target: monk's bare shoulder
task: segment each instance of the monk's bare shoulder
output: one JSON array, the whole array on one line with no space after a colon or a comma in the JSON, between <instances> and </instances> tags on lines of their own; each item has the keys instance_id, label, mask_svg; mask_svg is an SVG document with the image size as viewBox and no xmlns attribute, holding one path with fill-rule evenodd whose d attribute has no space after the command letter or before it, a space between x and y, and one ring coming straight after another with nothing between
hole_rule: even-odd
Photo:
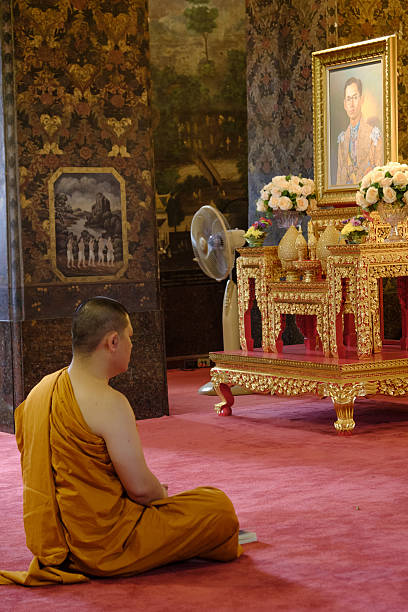
<instances>
[{"instance_id":1,"label":"monk's bare shoulder","mask_svg":"<svg viewBox=\"0 0 408 612\"><path fill-rule=\"evenodd\" d=\"M83 417L86 423L92 432L106 439L108 436L116 431L133 425L135 420L134 414L126 397L121 393L107 385L96 390L91 389L79 394L77 400Z\"/></svg>"}]
</instances>

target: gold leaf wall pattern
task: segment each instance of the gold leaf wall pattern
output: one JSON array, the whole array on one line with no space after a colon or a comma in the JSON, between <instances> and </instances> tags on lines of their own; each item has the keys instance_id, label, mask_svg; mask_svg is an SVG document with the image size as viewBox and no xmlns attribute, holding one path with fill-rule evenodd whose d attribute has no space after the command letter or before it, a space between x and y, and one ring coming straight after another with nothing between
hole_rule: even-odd
<instances>
[{"instance_id":1,"label":"gold leaf wall pattern","mask_svg":"<svg viewBox=\"0 0 408 612\"><path fill-rule=\"evenodd\" d=\"M152 183L152 158L150 129L147 0L14 0L13 12L18 151L20 174L20 194L25 287L57 282L51 265L48 196L48 180L60 167L113 167L126 181L129 265L123 280L153 281L157 275L154 205Z\"/></svg>"}]
</instances>

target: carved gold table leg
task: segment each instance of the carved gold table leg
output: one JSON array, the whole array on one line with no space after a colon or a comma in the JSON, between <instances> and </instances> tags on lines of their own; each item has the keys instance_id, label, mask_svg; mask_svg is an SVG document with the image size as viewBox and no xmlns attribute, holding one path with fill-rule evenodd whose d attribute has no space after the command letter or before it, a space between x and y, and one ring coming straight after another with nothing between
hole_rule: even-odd
<instances>
[{"instance_id":1,"label":"carved gold table leg","mask_svg":"<svg viewBox=\"0 0 408 612\"><path fill-rule=\"evenodd\" d=\"M333 404L337 415L337 419L334 423L334 426L338 434L343 435L351 435L352 431L355 426L355 422L353 418L354 404L354 399L349 402L345 404L341 404L336 401L332 397Z\"/></svg>"},{"instance_id":2,"label":"carved gold table leg","mask_svg":"<svg viewBox=\"0 0 408 612\"><path fill-rule=\"evenodd\" d=\"M357 397L363 397L377 393L377 383L373 381L371 382L363 382L342 384L334 383L322 383L319 388L319 394L323 396L330 397L337 414L337 421L333 424L339 434L351 434L355 426L353 416L354 402Z\"/></svg>"},{"instance_id":3,"label":"carved gold table leg","mask_svg":"<svg viewBox=\"0 0 408 612\"><path fill-rule=\"evenodd\" d=\"M232 414L231 406L233 405L234 401L234 397L231 391L230 386L224 383L220 383L218 384L214 384L214 389L221 400L222 401L214 405L214 409L219 416L231 416Z\"/></svg>"}]
</instances>

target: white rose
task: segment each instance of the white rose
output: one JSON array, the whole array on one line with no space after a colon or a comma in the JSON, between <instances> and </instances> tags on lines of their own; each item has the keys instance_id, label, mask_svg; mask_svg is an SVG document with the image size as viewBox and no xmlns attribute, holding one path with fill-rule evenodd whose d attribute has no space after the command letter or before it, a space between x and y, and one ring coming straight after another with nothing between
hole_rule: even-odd
<instances>
[{"instance_id":1,"label":"white rose","mask_svg":"<svg viewBox=\"0 0 408 612\"><path fill-rule=\"evenodd\" d=\"M384 179L385 172L383 170L379 169L374 169L371 173L371 183L380 183L380 181Z\"/></svg>"},{"instance_id":2,"label":"white rose","mask_svg":"<svg viewBox=\"0 0 408 612\"><path fill-rule=\"evenodd\" d=\"M375 204L378 200L378 192L377 188L373 187L369 187L366 193L366 199L369 204Z\"/></svg>"},{"instance_id":3,"label":"white rose","mask_svg":"<svg viewBox=\"0 0 408 612\"><path fill-rule=\"evenodd\" d=\"M264 200L260 198L257 202L256 205L256 207L257 211L261 212L265 212L267 211L267 207L265 204Z\"/></svg>"},{"instance_id":4,"label":"white rose","mask_svg":"<svg viewBox=\"0 0 408 612\"><path fill-rule=\"evenodd\" d=\"M272 210L278 210L279 206L279 198L273 197L272 196L269 200L268 205Z\"/></svg>"},{"instance_id":5,"label":"white rose","mask_svg":"<svg viewBox=\"0 0 408 612\"><path fill-rule=\"evenodd\" d=\"M407 190L404 194L402 199L404 200L405 204L407 204L408 206L408 192Z\"/></svg>"},{"instance_id":6,"label":"white rose","mask_svg":"<svg viewBox=\"0 0 408 612\"><path fill-rule=\"evenodd\" d=\"M385 169L389 171L392 176L393 176L401 170L401 165L397 162L390 162L386 167Z\"/></svg>"},{"instance_id":7,"label":"white rose","mask_svg":"<svg viewBox=\"0 0 408 612\"><path fill-rule=\"evenodd\" d=\"M268 200L270 196L269 192L265 187L263 190L262 188L260 195L263 201L264 200Z\"/></svg>"},{"instance_id":8,"label":"white rose","mask_svg":"<svg viewBox=\"0 0 408 612\"><path fill-rule=\"evenodd\" d=\"M302 190L298 183L295 182L291 180L288 185L288 191L297 195L300 195L302 192Z\"/></svg>"},{"instance_id":9,"label":"white rose","mask_svg":"<svg viewBox=\"0 0 408 612\"><path fill-rule=\"evenodd\" d=\"M274 187L271 191L270 196L274 198L279 198L281 195L281 189Z\"/></svg>"},{"instance_id":10,"label":"white rose","mask_svg":"<svg viewBox=\"0 0 408 612\"><path fill-rule=\"evenodd\" d=\"M368 204L364 197L364 195L361 191L357 191L356 194L356 201L357 205L364 208L368 206Z\"/></svg>"},{"instance_id":11,"label":"white rose","mask_svg":"<svg viewBox=\"0 0 408 612\"><path fill-rule=\"evenodd\" d=\"M286 196L282 196L278 201L280 209L285 211L291 209L292 207L292 202L290 198Z\"/></svg>"},{"instance_id":12,"label":"white rose","mask_svg":"<svg viewBox=\"0 0 408 612\"><path fill-rule=\"evenodd\" d=\"M312 192L312 186L309 181L308 183L304 183L301 189L301 194L304 196L310 195Z\"/></svg>"},{"instance_id":13,"label":"white rose","mask_svg":"<svg viewBox=\"0 0 408 612\"><path fill-rule=\"evenodd\" d=\"M280 176L275 178L273 181L275 189L277 187L282 190L288 189L289 182L288 182L284 176Z\"/></svg>"},{"instance_id":14,"label":"white rose","mask_svg":"<svg viewBox=\"0 0 408 612\"><path fill-rule=\"evenodd\" d=\"M407 186L408 182L408 175L401 171L399 171L394 174L392 181L394 185L400 188L403 188Z\"/></svg>"},{"instance_id":15,"label":"white rose","mask_svg":"<svg viewBox=\"0 0 408 612\"><path fill-rule=\"evenodd\" d=\"M386 187L390 187L393 181L393 178L391 177L386 177L382 179L381 179L380 183L379 181L381 187L385 188Z\"/></svg>"},{"instance_id":16,"label":"white rose","mask_svg":"<svg viewBox=\"0 0 408 612\"><path fill-rule=\"evenodd\" d=\"M299 197L297 198L296 199L296 209L299 211L305 211L308 207L309 204L307 198L303 197Z\"/></svg>"},{"instance_id":17,"label":"white rose","mask_svg":"<svg viewBox=\"0 0 408 612\"><path fill-rule=\"evenodd\" d=\"M361 182L361 188L364 189L368 188L372 181L371 180L371 172L370 172L364 176Z\"/></svg>"},{"instance_id":18,"label":"white rose","mask_svg":"<svg viewBox=\"0 0 408 612\"><path fill-rule=\"evenodd\" d=\"M393 203L396 199L396 194L395 190L390 187L385 187L383 190L383 198L385 202L389 203Z\"/></svg>"}]
</instances>

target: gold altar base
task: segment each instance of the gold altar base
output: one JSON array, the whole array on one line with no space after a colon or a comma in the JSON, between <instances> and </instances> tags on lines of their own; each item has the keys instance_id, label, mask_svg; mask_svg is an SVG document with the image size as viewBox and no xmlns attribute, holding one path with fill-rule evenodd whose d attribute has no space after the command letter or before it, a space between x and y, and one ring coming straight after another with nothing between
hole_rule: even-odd
<instances>
[{"instance_id":1,"label":"gold altar base","mask_svg":"<svg viewBox=\"0 0 408 612\"><path fill-rule=\"evenodd\" d=\"M214 406L218 415L227 416L232 414L231 407L234 400L229 388L233 385L239 385L254 393L293 396L304 394L313 394L320 397L330 397L337 416L334 426L338 434L351 434L355 426L353 414L355 398L378 394L394 396L401 396L408 394L408 352L391 347L384 347L381 352L362 359L355 356L340 358L325 357L318 352L306 354L304 345L284 346L283 353L277 354L264 352L260 349L251 351L211 352L209 356L215 364L211 371L211 380L221 401Z\"/></svg>"}]
</instances>

